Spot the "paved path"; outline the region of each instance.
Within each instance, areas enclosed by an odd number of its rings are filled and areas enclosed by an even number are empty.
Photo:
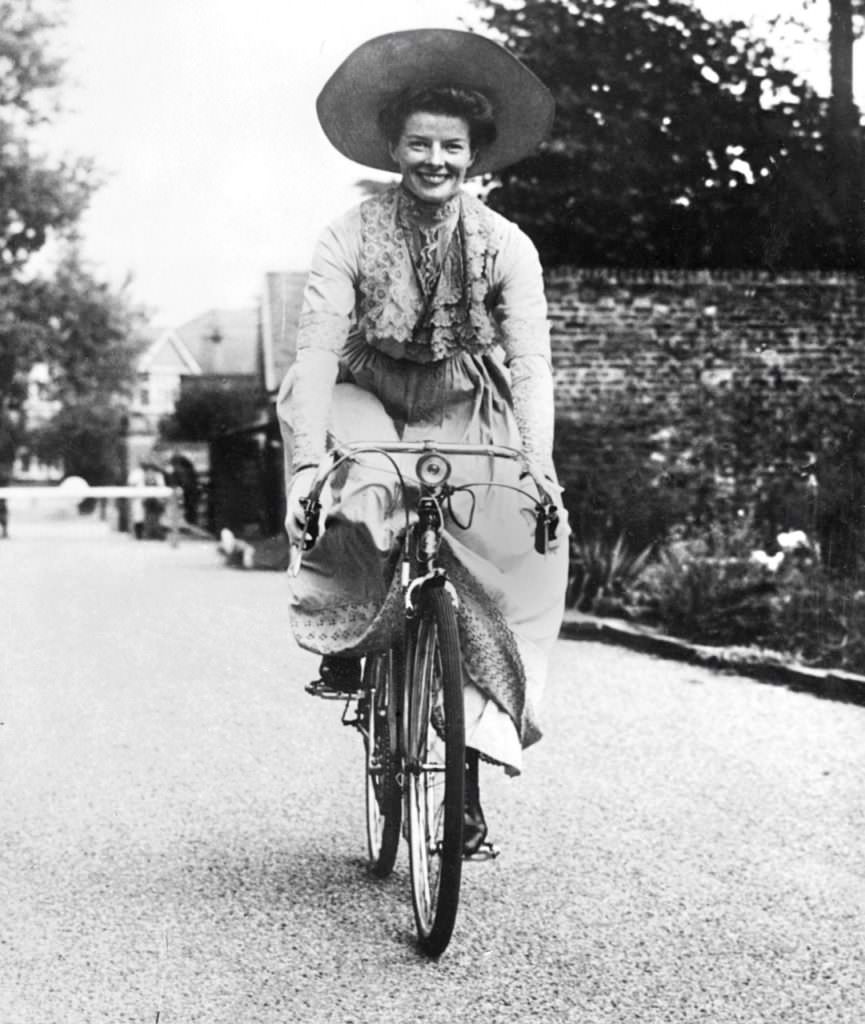
[[[426,962],[415,952],[404,849],[393,879],[379,884],[364,873],[359,738],[337,725],[338,709],[300,692],[316,661],[292,645],[284,628],[284,580],[280,575],[227,570],[209,543],[147,544],[76,527],[16,534],[0,545],[0,1016],[2,1024],[273,1024],[277,1022],[499,1022],[839,1024],[865,1017],[865,876],[863,788],[865,710],[600,645],[560,642],[545,710],[547,737],[528,756],[522,779],[483,775],[484,806],[503,855],[496,863],[467,865],[462,909],[451,947],[438,963]]]

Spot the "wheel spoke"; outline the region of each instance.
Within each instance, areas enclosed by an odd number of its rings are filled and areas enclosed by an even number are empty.
[[[409,773],[408,832],[414,906],[421,947],[432,956],[440,955],[450,938],[457,910],[462,854],[462,816],[464,748],[461,675],[457,629],[453,608],[443,591],[432,589],[421,596],[424,603],[413,639],[410,657],[405,731],[410,757],[406,767]]]
[[[393,698],[393,657],[389,655],[368,657],[365,672],[366,694],[359,706],[359,727],[364,739],[365,757],[367,839],[370,867],[375,874],[384,877],[392,870],[398,848],[401,813],[401,793],[397,781],[398,767],[394,755],[394,744],[390,722]]]

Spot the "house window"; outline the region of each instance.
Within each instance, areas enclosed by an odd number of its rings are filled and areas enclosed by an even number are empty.
[[[142,406],[148,406],[150,403],[149,388],[145,387],[141,387],[140,392],[140,402]]]

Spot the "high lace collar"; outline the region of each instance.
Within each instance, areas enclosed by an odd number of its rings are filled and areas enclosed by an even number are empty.
[[[428,203],[420,199],[401,183],[397,189],[399,216],[409,225],[425,228],[437,227],[456,220],[460,211],[460,193],[456,194],[443,203]]]
[[[458,274],[444,273],[435,293],[426,299],[416,287],[407,234],[400,213],[404,191],[399,185],[361,203],[362,236],[359,292],[358,331],[370,345],[392,354],[422,362],[441,359],[458,351],[479,351],[495,343],[495,329],[485,304],[490,285],[489,272],[493,250],[493,214],[478,200],[463,191],[453,198],[453,214],[462,227],[453,236],[452,245],[461,244],[460,257],[451,263]]]

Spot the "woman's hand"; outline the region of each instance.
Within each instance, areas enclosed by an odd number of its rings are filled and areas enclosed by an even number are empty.
[[[528,460],[526,471],[521,475],[530,477],[534,482],[540,492],[556,504],[560,506],[563,489],[558,483],[555,472],[549,464],[544,465]]]
[[[317,472],[317,466],[307,466],[293,474],[287,487],[285,529],[291,545],[300,547],[303,543],[305,522],[305,511],[301,501],[308,496]]]

